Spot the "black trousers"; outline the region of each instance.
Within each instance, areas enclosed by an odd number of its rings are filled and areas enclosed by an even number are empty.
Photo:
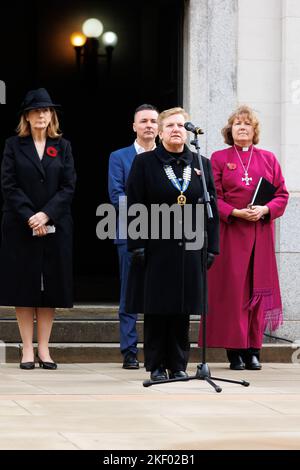
[[[145,367],[147,371],[153,371],[159,367],[176,371],[180,370],[185,371],[187,366],[190,348],[189,335],[189,316],[184,314],[180,315],[150,315],[144,314],[144,345]]]

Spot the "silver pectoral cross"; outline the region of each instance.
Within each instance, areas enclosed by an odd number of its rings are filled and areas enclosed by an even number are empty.
[[[248,177],[248,172],[245,172],[245,177],[241,179],[243,180],[241,181],[245,181],[246,183],[246,185],[250,185],[249,182],[250,181],[252,181],[252,177]]]

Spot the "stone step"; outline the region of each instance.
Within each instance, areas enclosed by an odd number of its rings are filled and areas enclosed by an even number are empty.
[[[81,320],[85,319],[89,320],[108,319],[118,319],[118,305],[114,304],[110,304],[106,304],[92,305],[80,304],[76,304],[73,308],[67,309],[56,309],[55,319],[66,320]],[[0,319],[15,319],[15,311],[14,307],[0,307]]]
[[[67,309],[56,309],[55,320],[75,321],[78,320],[118,320],[118,310],[119,306],[115,304],[106,304],[92,305],[76,304],[73,308]],[[3,320],[16,319],[15,311],[14,307],[0,307],[0,321]],[[198,320],[199,322],[200,317],[199,315],[192,315],[189,317],[193,320]],[[143,319],[143,314],[138,314],[138,319]]]
[[[57,309],[51,339],[51,346],[55,360],[62,363],[91,362],[122,362],[122,357],[119,350],[119,333],[118,304],[88,305],[78,304],[71,309]],[[13,307],[0,307],[0,363],[5,361],[2,355],[6,355],[6,362],[19,362],[18,345],[20,341],[20,337]],[[298,360],[296,344],[278,342],[274,344],[266,337],[262,353],[262,360],[268,362],[300,362],[300,355]],[[191,316],[190,338],[192,343],[190,362],[201,362],[201,350],[196,346],[199,324],[199,316]],[[207,349],[207,362],[227,362],[226,355],[224,349]],[[140,341],[141,340],[139,358],[143,361],[142,343],[143,339],[143,315],[138,315],[137,327]]]
[[[117,343],[119,340],[119,320],[103,320],[99,321],[91,320],[72,320],[74,321],[57,320],[54,323],[51,335],[51,341],[55,343]],[[16,320],[0,320],[0,341],[7,343],[13,343],[21,341],[18,327]],[[191,342],[198,342],[199,320],[191,320],[190,325],[190,338]],[[140,341],[143,341],[143,320],[137,320],[137,330]],[[36,341],[36,329],[34,335],[34,341]]]
[[[95,343],[51,343],[50,346],[53,358],[59,363],[103,363],[107,362],[118,363],[122,363],[122,356],[121,356],[118,343],[103,344]],[[292,344],[264,344],[262,350],[261,358],[262,362],[287,363],[300,363],[300,343],[294,343]],[[12,363],[19,362],[19,358],[18,343],[0,343],[0,364],[5,362]],[[221,349],[212,348],[207,350],[206,359],[207,363],[223,362],[227,362],[225,350]],[[202,363],[202,351],[195,343],[191,344],[190,362]],[[142,344],[139,344],[139,358],[142,363],[143,355]]]
[[[119,321],[117,313],[111,313],[111,318],[107,318],[107,314],[102,312],[98,318],[77,319],[76,317],[70,318],[66,316],[55,319],[51,336],[51,341],[55,343],[117,343],[119,340]],[[0,317],[0,341],[7,343],[13,343],[21,341],[17,323],[15,316],[10,318],[6,317]],[[191,342],[197,342],[198,338],[199,322],[199,317],[194,316],[190,323],[190,334]],[[137,328],[140,341],[143,341],[143,315],[138,315]],[[274,344],[274,341],[265,336],[265,343],[269,342]],[[36,333],[34,338],[36,342]]]
[[[115,319],[102,320],[56,320],[53,325],[51,336],[52,343],[115,343],[119,342],[119,320]],[[13,343],[21,341],[18,327],[16,320],[10,319],[5,320],[0,320],[0,340],[6,343]],[[199,320],[191,320],[190,327],[190,334],[191,342],[197,342],[198,338]],[[137,330],[140,341],[143,341],[143,319],[137,320]],[[33,339],[36,341],[36,331]]]

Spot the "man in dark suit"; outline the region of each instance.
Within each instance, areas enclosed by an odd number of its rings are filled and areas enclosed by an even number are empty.
[[[109,161],[109,168],[108,183],[110,200],[116,209],[119,210],[119,206],[124,200],[126,184],[133,160],[137,154],[152,150],[156,147],[155,140],[158,133],[158,127],[157,123],[158,111],[155,107],[149,104],[143,104],[136,109],[134,115],[133,129],[136,134],[136,139],[132,145],[128,147],[120,149],[111,153]],[[124,358],[123,364],[123,368],[128,369],[139,369],[139,363],[137,357],[137,346],[138,338],[136,326],[137,313],[125,312],[125,306],[126,292],[128,275],[131,259],[131,254],[127,250],[127,242],[126,238],[121,238],[118,227],[116,240],[115,241],[118,251],[121,287],[119,311],[120,327],[120,344],[121,352]]]

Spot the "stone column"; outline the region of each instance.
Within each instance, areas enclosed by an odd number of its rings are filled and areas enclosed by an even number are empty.
[[[237,11],[238,0],[190,0],[186,2],[185,23],[184,54],[184,106],[189,113],[191,120],[205,131],[204,136],[199,137],[203,156],[210,156],[211,152],[224,147],[223,139],[220,132],[225,123],[228,116],[236,105],[237,97]]]
[[[282,61],[281,72],[282,76],[281,97],[281,162],[284,172],[288,189],[290,193],[290,201],[286,212],[280,221],[280,235],[278,241],[278,255],[285,321],[278,334],[294,339],[300,339],[300,204],[300,75],[300,2],[296,0],[282,0]]]

